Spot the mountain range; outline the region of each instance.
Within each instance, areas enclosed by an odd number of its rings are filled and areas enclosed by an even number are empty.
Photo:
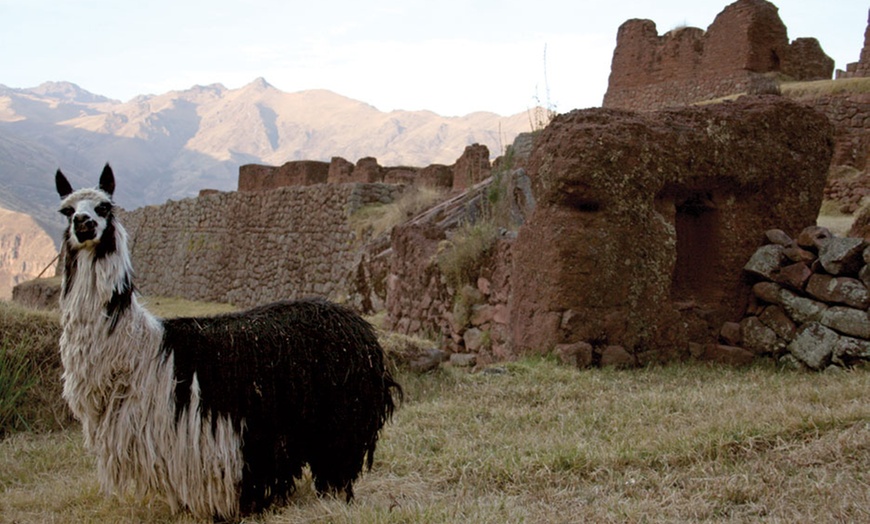
[[[521,132],[530,131],[530,116],[525,113],[505,117],[483,111],[459,117],[444,117],[429,111],[381,111],[368,104],[323,89],[284,93],[260,78],[236,90],[215,84],[157,95],[140,95],[124,103],[95,94],[68,82],[48,82],[34,88],[12,88],[0,85],[0,207],[32,216],[57,242],[61,224],[56,212],[57,199],[52,176],[60,167],[76,187],[93,186],[103,165],[110,161],[119,179],[116,201],[126,210],[196,195],[201,189],[236,190],[239,165],[254,163],[277,165],[293,160],[329,160],[336,155],[355,163],[359,158],[373,156],[384,166],[424,166],[435,163],[452,164],[470,143],[485,144],[495,157]]]

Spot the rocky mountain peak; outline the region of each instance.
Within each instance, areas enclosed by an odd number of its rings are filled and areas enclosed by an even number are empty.
[[[53,81],[47,81],[34,88],[27,89],[26,91],[32,94],[47,98],[55,99],[70,102],[85,103],[83,104],[112,102],[112,99],[99,95],[94,94],[86,90],[71,82],[61,81],[57,82]]]

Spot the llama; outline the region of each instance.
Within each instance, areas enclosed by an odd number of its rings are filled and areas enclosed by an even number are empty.
[[[353,484],[365,466],[370,470],[380,430],[391,416],[403,392],[385,364],[385,355],[370,324],[346,308],[319,298],[278,302],[242,312],[199,318],[158,319],[139,304],[125,230],[114,215],[115,178],[107,163],[96,187],[74,191],[60,169],[56,174],[56,186],[68,224],[63,235],[63,272],[61,294],[63,396],[82,426],[85,445],[96,457],[99,482],[107,493],[120,493],[131,487],[138,497],[162,496],[174,512],[185,508],[196,516],[233,520],[287,500],[307,463],[318,494],[343,492],[348,503],[353,497]]]

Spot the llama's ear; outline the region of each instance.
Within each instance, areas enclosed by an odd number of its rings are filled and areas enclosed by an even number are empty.
[[[112,196],[114,192],[115,186],[115,182],[113,173],[112,169],[108,163],[104,166],[99,182],[99,188],[105,192],[110,196]]]
[[[56,188],[59,195],[62,199],[73,192],[73,189],[69,182],[59,168],[56,173],[55,179],[56,183]]]

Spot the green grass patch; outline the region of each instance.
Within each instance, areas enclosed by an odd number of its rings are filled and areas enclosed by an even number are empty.
[[[35,371],[25,351],[21,346],[25,346],[28,341],[20,341],[15,345],[5,338],[0,340],[0,439],[17,425],[26,426],[26,421],[21,413],[21,408],[30,390],[37,380]]]
[[[440,271],[445,277],[449,286],[457,290],[465,284],[472,284],[476,283],[482,265],[486,257],[490,255],[499,235],[499,227],[492,221],[484,220],[473,224],[465,224],[453,231],[450,237],[440,245],[437,260]]]

